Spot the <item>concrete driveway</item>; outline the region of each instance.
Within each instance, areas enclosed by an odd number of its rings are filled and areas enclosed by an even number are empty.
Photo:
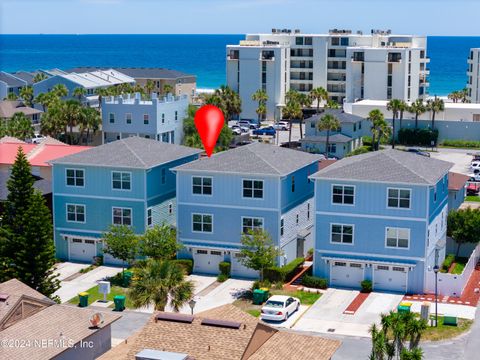
[[[290,316],[287,320],[279,322],[262,320],[265,323],[273,327],[282,328],[292,328],[297,322],[306,312],[309,308],[309,306],[305,305],[300,305],[299,309],[292,314]]]
[[[330,288],[326,292],[314,305],[312,305],[293,327],[294,330],[323,333],[365,337],[369,336],[368,330],[372,323],[379,323],[380,319],[380,314],[387,313],[391,310],[395,309],[404,296],[400,295],[381,293],[371,293],[354,315],[348,315],[343,313],[348,306],[358,294],[358,291],[350,290],[334,289]]]

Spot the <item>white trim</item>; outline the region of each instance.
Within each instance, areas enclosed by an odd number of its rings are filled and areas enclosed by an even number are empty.
[[[386,207],[387,209],[400,210],[412,210],[412,189],[408,188],[388,187],[387,186],[386,197]],[[389,190],[398,190],[398,207],[392,207],[388,205],[389,195]],[[409,206],[408,208],[400,207],[400,192],[401,190],[405,190],[409,191]]]
[[[84,168],[75,168],[69,167],[71,168],[65,168],[65,187],[72,188],[85,188],[86,180],[86,175],[85,177],[86,172]],[[69,170],[73,170],[74,172],[78,170],[81,170],[83,173],[83,186],[72,185],[68,185],[67,176],[67,171]],[[75,173],[74,180],[76,179],[76,175]]]
[[[209,176],[204,176],[192,175],[191,178],[191,195],[194,196],[200,196],[213,197],[213,177]],[[211,186],[210,184],[211,190],[211,194],[204,194],[203,191],[203,179],[205,178],[209,178],[211,181]],[[200,184],[201,190],[202,192],[198,194],[194,193],[193,189],[194,185],[193,180],[195,178],[200,178],[201,180],[201,186]]]
[[[59,231],[70,231],[74,232],[89,233],[94,233],[103,234],[104,232],[104,231],[86,230],[71,228],[67,228],[59,227],[54,230]]]
[[[132,173],[131,171],[113,170],[111,172],[111,190],[114,191],[122,191],[131,192],[132,190],[132,177],[133,179]],[[114,182],[113,175],[115,173],[120,173],[120,183],[122,187],[122,181],[123,183],[122,176],[125,172],[126,173],[130,175],[130,179],[129,181],[130,185],[130,189],[116,188],[113,187],[113,180]]]
[[[341,216],[352,217],[367,218],[371,218],[384,219],[393,220],[412,221],[427,222],[427,219],[411,217],[402,217],[388,216],[364,214],[348,213],[331,212],[325,211],[316,211],[317,216],[318,215],[326,215]]]
[[[411,234],[411,229],[409,228],[394,227],[386,226],[385,229],[385,248],[389,249],[402,250],[410,250]],[[407,230],[408,234],[408,245],[406,248],[398,246],[398,239],[399,241],[398,232],[400,230]],[[387,245],[388,231],[390,229],[395,229],[397,233],[397,246],[389,246]]]
[[[331,205],[336,206],[351,206],[351,207],[355,206],[355,205],[356,185],[348,184],[331,183]],[[333,200],[334,193],[333,192],[333,188],[336,186],[341,186],[342,188],[342,202],[344,199],[343,187],[352,187],[353,189],[353,204],[339,203],[334,203]]]
[[[265,181],[262,179],[242,178],[241,179],[241,198],[245,200],[264,200],[264,193],[265,187],[264,189]],[[254,197],[254,192],[255,188],[254,187],[254,182],[257,181],[258,181],[262,183],[262,197],[260,198]],[[252,197],[245,197],[244,194],[244,181],[252,181],[252,186],[251,190],[252,192]]]
[[[182,243],[186,241],[189,242],[201,243],[212,244],[218,244],[227,245],[231,246],[236,244],[233,243],[231,242],[224,242],[218,241],[194,239],[183,238],[178,240],[180,241],[178,242],[182,242]],[[185,246],[194,247],[200,247],[204,245],[188,245],[188,244]],[[239,248],[236,248],[238,252],[242,244],[238,244]]]
[[[147,207],[146,212],[146,220],[145,225],[146,223],[146,228],[150,228],[153,227],[153,212],[152,207]],[[151,224],[148,224],[149,215],[148,214],[149,210],[150,212],[150,216]]]
[[[243,220],[246,219],[250,219],[254,220],[257,219],[257,220],[261,219],[262,223],[261,229],[264,230],[265,222],[263,217],[247,216],[241,216],[241,226],[240,233],[241,235],[245,234],[247,234],[243,232]],[[253,220],[252,223],[252,229],[254,228],[253,224]]]
[[[91,237],[89,236],[77,235],[61,233],[60,236],[64,237],[73,238],[80,238],[89,240],[93,240],[97,242],[101,242],[104,240],[100,238]]]
[[[115,197],[95,196],[88,195],[61,193],[56,193],[55,192],[54,197],[63,196],[61,197],[66,197],[87,198],[97,199],[108,200],[118,200],[125,201],[140,202],[144,202],[145,200],[144,199],[136,198],[131,198]]]
[[[371,257],[374,256],[378,257],[387,258],[397,259],[399,258],[409,260],[425,262],[426,260],[425,258],[413,257],[404,256],[400,255],[396,256],[381,254],[364,253],[356,252],[343,251],[327,250],[316,249],[315,252],[321,253],[336,254],[340,255],[361,256]]]
[[[70,203],[66,203],[65,206],[65,210],[66,222],[71,223],[80,223],[85,224],[86,222],[86,205],[84,204]],[[75,206],[75,218],[77,218],[77,212],[76,207],[79,206],[83,207],[84,209],[84,221],[73,221],[68,219],[68,206]]]
[[[214,232],[214,218],[213,214],[205,213],[192,212],[191,215],[191,231],[192,233],[207,234],[213,234]],[[193,225],[194,223],[193,219],[194,215],[200,215],[202,218],[201,223],[202,227],[202,231],[195,231]],[[203,216],[210,216],[211,218],[211,230],[210,232],[206,231],[203,231],[203,226],[204,222],[203,220]]]
[[[191,206],[202,207],[200,206],[218,208],[237,209],[248,210],[252,210],[252,207],[244,206],[222,205],[219,204],[203,203],[181,202],[177,202],[177,205]],[[280,212],[280,210],[275,208],[265,208],[255,207],[254,210],[269,211]]]
[[[411,269],[410,268],[410,267],[414,267],[416,266],[411,266],[399,263],[399,264],[392,263],[387,265],[387,263],[384,265],[389,267],[389,270],[386,271],[392,271],[394,270],[390,270],[390,266],[395,267],[393,266],[404,267],[406,268],[404,274],[405,272],[405,293],[407,293],[408,287],[408,274]],[[376,289],[375,288],[375,280],[374,282],[375,276],[375,271],[383,271],[374,268],[379,265],[383,265],[384,264],[380,264],[372,263],[372,290]]]
[[[347,245],[352,246],[355,244],[354,240],[355,236],[354,237],[355,230],[355,226],[354,224],[334,223],[330,223],[330,235],[329,233],[330,240],[330,244],[339,245]],[[352,227],[352,241],[351,243],[339,242],[333,242],[332,239],[332,230],[333,226],[341,226],[342,228],[342,241],[343,239],[343,228],[344,226],[348,226]]]
[[[130,218],[131,222],[130,225],[127,225],[125,226],[132,226],[133,228],[133,219],[134,221],[133,214],[133,209],[129,207],[116,206],[112,206],[111,209],[111,216],[112,221],[111,224],[114,225],[125,225],[124,223],[123,222],[123,210],[130,210]],[[122,224],[115,224],[114,221],[114,211],[115,207],[117,209],[122,209],[122,217],[121,215],[122,220]]]
[[[115,122],[115,113],[111,112],[109,112],[108,119],[108,123],[110,124],[114,124]],[[113,123],[111,120],[111,116],[109,115],[114,115],[113,118]]]
[[[379,260],[361,259],[336,257],[322,256],[321,258],[322,260],[337,261],[350,262],[367,264],[378,265],[400,266],[405,267],[416,267],[416,264],[411,264],[396,262],[390,262]]]

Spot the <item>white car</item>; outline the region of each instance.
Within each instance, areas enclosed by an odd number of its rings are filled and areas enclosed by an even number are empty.
[[[300,305],[300,299],[283,295],[274,295],[268,299],[264,305],[261,310],[261,319],[263,320],[282,321],[287,320],[289,316],[299,309]]]
[[[273,125],[273,126],[275,130],[282,130],[284,131],[289,130],[290,125],[289,124],[288,122],[278,122]]]
[[[470,166],[470,168],[473,172],[477,172],[474,170],[480,170],[480,161],[473,161]]]
[[[31,143],[35,144],[39,144],[42,141],[46,139],[46,137],[40,134],[34,134],[34,136],[30,139]]]
[[[234,126],[230,127],[231,130],[234,135],[240,135],[242,133],[241,129],[237,126]]]

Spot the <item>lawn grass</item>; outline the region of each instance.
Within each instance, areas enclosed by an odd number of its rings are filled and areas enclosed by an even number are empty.
[[[120,287],[121,286],[111,285],[111,292],[107,296],[107,300],[113,301],[114,296],[119,295],[126,295],[126,300],[125,307],[132,309],[134,308],[128,295],[127,296],[128,288]],[[93,287],[86,291],[89,295],[88,302],[90,306],[94,301],[99,300],[103,300],[103,294],[99,293],[98,285]],[[73,304],[78,304],[79,300],[78,295],[67,302]]]
[[[457,263],[455,263],[455,265],[451,272],[453,274],[459,275],[462,274],[465,267],[465,264]]]
[[[320,293],[316,293],[306,292],[298,290],[294,291],[278,290],[271,289],[271,295],[285,295],[295,297],[299,299],[301,304],[304,305],[312,305],[323,295]]]
[[[246,311],[246,312],[253,316],[258,318],[260,316],[261,312],[260,310],[256,309],[249,309],[247,310]]]
[[[465,201],[478,202],[480,202],[480,196],[476,195],[465,196]]]
[[[422,340],[437,341],[448,339],[456,337],[469,330],[473,323],[473,320],[463,319],[458,318],[458,326],[443,325],[443,317],[439,316],[438,321],[438,327],[428,327],[426,331],[422,335]]]

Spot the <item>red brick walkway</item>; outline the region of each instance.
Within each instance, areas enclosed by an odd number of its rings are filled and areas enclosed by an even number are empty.
[[[439,296],[437,301],[444,303],[467,305],[476,307],[480,299],[480,262],[476,267],[471,276],[461,296],[459,297]],[[421,295],[413,295],[405,296],[402,300],[413,301],[435,301],[435,297],[434,294],[425,294]]]
[[[350,315],[354,315],[356,312],[368,297],[371,293],[359,293],[355,298],[344,311],[343,313],[346,314]]]

